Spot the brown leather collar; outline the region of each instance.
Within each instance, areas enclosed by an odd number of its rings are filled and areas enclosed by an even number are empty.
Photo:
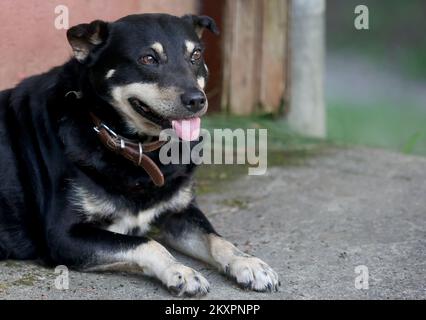
[[[166,142],[162,141],[156,141],[151,143],[143,144],[137,141],[130,140],[119,135],[112,130],[93,114],[91,113],[90,115],[95,125],[94,130],[98,133],[101,143],[110,150],[124,157],[129,160],[137,166],[142,167],[148,174],[155,185],[159,187],[165,186],[164,175],[152,159],[147,156],[144,152],[152,152],[161,148]]]

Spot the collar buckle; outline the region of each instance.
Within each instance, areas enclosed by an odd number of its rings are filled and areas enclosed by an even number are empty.
[[[102,128],[108,131],[114,138],[119,139],[119,137],[117,133],[116,133],[106,125],[103,123],[102,123],[98,126],[93,128],[95,131],[96,132],[99,134],[101,129]]]

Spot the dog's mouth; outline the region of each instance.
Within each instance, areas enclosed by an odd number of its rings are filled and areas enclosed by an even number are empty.
[[[171,122],[170,120],[166,119],[153,111],[150,107],[138,99],[136,98],[131,98],[130,97],[129,102],[135,111],[148,120],[161,127],[164,129],[167,129],[172,127]]]
[[[167,119],[157,113],[151,108],[146,104],[136,98],[130,98],[129,102],[134,110],[142,116],[151,122],[159,126],[163,129],[168,129],[172,128],[181,139],[185,141],[192,141],[196,140],[200,137],[201,129],[201,119],[197,117],[186,119]]]

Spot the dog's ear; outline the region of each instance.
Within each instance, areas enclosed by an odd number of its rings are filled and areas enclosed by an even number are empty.
[[[108,36],[108,23],[100,20],[96,20],[88,24],[80,24],[69,29],[67,33],[67,37],[70,44],[73,50],[74,57],[80,62],[84,62],[92,51],[96,48],[104,44]]]
[[[198,36],[201,38],[205,29],[207,29],[213,33],[217,35],[220,33],[216,23],[211,17],[205,16],[190,15],[186,15],[182,17],[182,19],[193,25]]]

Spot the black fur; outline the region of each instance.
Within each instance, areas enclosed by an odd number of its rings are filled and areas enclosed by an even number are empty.
[[[152,68],[138,64],[139,56],[150,53],[147,46],[155,40],[164,43],[178,51],[183,38],[189,38],[202,47],[192,24],[185,19],[164,15],[134,15],[110,24],[99,22],[89,25],[81,25],[70,30],[67,37],[76,44],[86,45],[90,52],[89,56],[80,62],[73,58],[69,62],[46,73],[26,79],[15,88],[0,93],[0,179],[0,259],[32,259],[41,258],[50,264],[63,264],[79,268],[98,264],[96,253],[104,250],[112,252],[134,247],[147,241],[147,238],[130,235],[118,235],[101,229],[102,223],[109,224],[108,220],[90,224],[84,222],[84,214],[73,204],[73,182],[82,185],[93,194],[106,197],[115,203],[116,207],[136,213],[170,197],[183,185],[187,184],[195,169],[195,165],[162,165],[158,159],[158,151],[149,155],[159,165],[167,181],[163,188],[156,188],[143,169],[135,166],[126,159],[107,150],[100,142],[94,131],[88,112],[93,112],[116,131],[130,138],[142,140],[148,138],[130,130],[121,116],[109,102],[108,92],[112,86],[136,82],[153,82],[163,86],[174,85],[186,90],[195,82],[198,75],[208,76],[202,64],[189,64],[177,54],[169,55],[167,64]],[[188,210],[188,226],[193,221],[210,232],[215,232],[200,211],[193,207]],[[120,69],[110,82],[102,81],[108,69],[118,65]],[[100,42],[91,43],[87,42],[94,32],[98,32]],[[79,99],[72,95],[65,96],[70,91],[82,92],[83,97]],[[173,229],[174,234],[186,225],[179,222]],[[202,25],[217,30],[211,21]]]

